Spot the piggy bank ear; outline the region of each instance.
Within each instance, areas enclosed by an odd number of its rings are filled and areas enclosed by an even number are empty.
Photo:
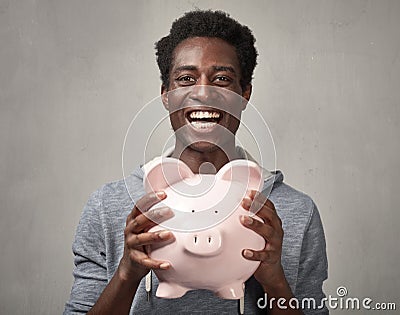
[[[234,160],[224,165],[218,172],[216,177],[223,180],[240,182],[246,185],[247,190],[255,190],[259,191],[262,187],[263,183],[262,171],[260,167],[254,162],[247,160],[241,159],[237,159],[239,160]]]
[[[191,170],[185,163],[178,159],[172,158],[160,158],[145,165],[144,169],[145,175],[143,180],[144,188],[147,193],[154,191],[159,191],[164,189],[170,186],[175,183],[179,182],[186,178],[194,176],[193,172]]]

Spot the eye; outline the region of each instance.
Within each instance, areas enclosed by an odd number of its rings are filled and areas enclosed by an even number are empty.
[[[229,85],[232,81],[232,79],[230,77],[222,75],[218,75],[220,76],[216,76],[214,79],[215,84],[219,85],[220,86],[224,86]]]
[[[180,85],[190,85],[196,83],[196,79],[193,77],[189,75],[183,75],[179,77],[175,80],[178,81]]]

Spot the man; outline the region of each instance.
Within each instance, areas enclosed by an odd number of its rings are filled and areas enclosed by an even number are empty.
[[[134,206],[122,180],[108,184],[93,193],[84,209],[77,231],[73,249],[75,256],[74,283],[69,301],[66,305],[65,314],[85,313],[94,314],[165,314],[179,313],[188,314],[228,314],[237,313],[239,309],[236,300],[223,300],[204,290],[190,291],[180,299],[162,299],[154,296],[154,287],[148,300],[145,288],[145,275],[152,269],[167,269],[171,267],[168,262],[152,260],[146,253],[145,245],[168,241],[174,237],[171,231],[147,232],[156,224],[142,213],[167,197],[163,191],[143,194],[143,168],[138,168],[128,179],[131,187],[137,187],[132,197],[137,201]],[[197,174],[205,162],[213,165],[216,171],[232,159],[244,158],[243,151],[236,149],[234,135],[239,127],[240,109],[238,117],[217,109],[213,115],[207,106],[207,87],[224,89],[230,93],[235,93],[249,101],[252,90],[251,81],[257,55],[251,31],[222,12],[204,11],[195,11],[187,13],[173,23],[170,33],[156,44],[158,64],[161,72],[163,101],[166,109],[170,111],[170,120],[176,135],[175,147],[171,155],[185,162]],[[260,251],[245,249],[242,254],[246,259],[260,261],[260,266],[246,284],[244,303],[244,314],[302,314],[301,310],[291,309],[288,301],[294,297],[300,299],[307,298],[316,299],[315,309],[303,309],[304,314],[327,314],[326,308],[319,306],[323,297],[322,285],[327,276],[327,263],[323,230],[317,208],[309,197],[284,184],[282,174],[277,171],[274,185],[268,200],[258,192],[250,191],[241,203],[246,210],[254,206],[260,209],[257,214],[263,222],[252,220],[249,215],[242,218],[242,224],[262,236],[266,241],[266,247]],[[204,107],[184,107],[177,110],[168,100],[167,93],[173,93],[183,87],[191,88],[187,97]],[[228,136],[220,138],[207,129],[212,125],[199,121],[193,124],[193,118],[207,116],[218,117],[212,122],[229,131]],[[173,211],[167,208],[157,214],[166,220],[173,215]],[[280,304],[262,302],[266,293],[270,302],[282,298]],[[153,287],[157,285],[157,279],[153,276]]]

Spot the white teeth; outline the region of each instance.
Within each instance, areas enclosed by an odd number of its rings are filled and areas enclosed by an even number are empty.
[[[195,119],[201,119],[205,118],[207,119],[212,118],[217,119],[220,117],[220,113],[216,112],[202,111],[194,111],[190,113],[190,118]]]
[[[194,121],[190,123],[194,128],[199,129],[205,129],[213,127],[213,126],[217,124],[214,122],[204,122],[198,121]]]

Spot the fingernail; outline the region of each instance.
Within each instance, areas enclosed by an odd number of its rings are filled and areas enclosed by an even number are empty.
[[[166,195],[164,191],[158,191],[157,193],[156,191],[156,196],[160,199],[164,198]]]
[[[156,219],[154,220],[160,219],[166,217],[168,217],[172,215],[172,212],[170,208],[168,207],[161,207],[153,210],[149,215],[151,219]]]
[[[170,238],[171,232],[169,231],[163,231],[159,233],[159,237],[162,239],[167,239],[169,236]]]
[[[163,269],[167,269],[171,266],[170,265],[169,263],[162,263],[161,265],[160,263],[160,268]]]
[[[248,257],[249,258],[253,257],[253,252],[249,250],[245,249],[247,250],[244,250],[244,256]]]
[[[257,191],[255,190],[250,190],[247,192],[247,196],[251,199],[253,199],[257,193]]]
[[[251,225],[253,223],[253,219],[246,215],[242,215],[241,220],[242,218],[242,222],[246,225]]]
[[[251,225],[253,223],[253,219],[248,216],[244,216],[244,223],[248,225]]]
[[[242,201],[242,206],[244,206],[246,208],[250,208],[252,202],[250,198],[249,197],[245,197]]]

